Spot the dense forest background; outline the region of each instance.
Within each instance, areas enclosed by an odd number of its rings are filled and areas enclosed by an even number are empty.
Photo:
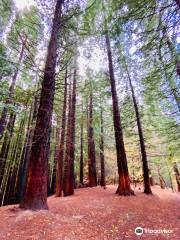
[[[55,194],[61,197],[63,189],[64,196],[73,194],[74,188],[79,187],[112,184],[119,184],[118,192],[121,196],[121,175],[127,181],[125,195],[133,192],[128,186],[128,181],[132,182],[132,190],[139,184],[145,184],[145,191],[151,192],[148,185],[158,184],[163,188],[170,188],[174,191],[180,191],[179,167],[180,161],[180,91],[180,62],[179,58],[180,48],[180,0],[168,0],[151,1],[139,0],[108,0],[104,1],[98,0],[67,0],[47,1],[37,0],[24,8],[17,7],[17,1],[7,0],[0,0],[0,181],[0,205],[4,205],[22,202],[22,206],[40,208],[48,195]],[[41,203],[38,199],[37,195],[41,197]]]

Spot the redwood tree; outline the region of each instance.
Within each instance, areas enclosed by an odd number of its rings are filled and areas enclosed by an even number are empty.
[[[21,160],[22,165],[21,165],[19,173],[18,186],[18,198],[20,202],[20,204],[23,200],[24,193],[27,180],[27,176],[29,164],[30,151],[31,149],[33,139],[34,131],[35,124],[37,116],[38,106],[38,97],[39,96],[35,95],[34,102],[32,103],[33,108],[30,111],[29,121],[28,124],[27,128],[26,137],[22,153]],[[32,114],[32,118],[31,116]]]
[[[58,44],[58,35],[60,30],[61,24],[61,17],[62,7],[64,0],[57,0],[55,10],[50,40],[48,47],[48,49],[44,73],[40,98],[40,102],[37,117],[36,124],[34,132],[33,143],[31,150],[29,162],[29,167],[27,181],[24,198],[20,206],[26,209],[47,209],[47,176],[48,164],[49,144],[50,146],[49,140],[53,108],[53,104],[55,88],[55,73],[56,63]]]
[[[134,90],[130,76],[127,66],[126,64],[126,69],[128,77],[130,87],[133,101],[135,113],[136,115],[136,119],[138,130],[140,144],[141,152],[142,161],[143,169],[144,188],[144,193],[148,194],[152,194],[150,183],[149,172],[147,157],[145,145],[143,133],[140,117],[139,110],[135,95]]]
[[[93,121],[93,102],[92,91],[91,89],[90,98],[89,106],[88,123],[88,170],[89,186],[92,187],[97,186],[97,180],[96,167],[96,163],[95,146],[94,138]]]
[[[74,173],[74,160],[75,154],[74,156],[75,150],[75,123],[76,103],[76,70],[74,70],[73,79],[73,86],[72,93],[70,101],[69,111],[68,116],[68,127],[67,131],[66,148],[66,152],[64,168],[63,186],[63,190],[64,196],[68,196],[74,194],[74,186],[75,182]]]
[[[100,156],[101,172],[100,185],[104,187],[105,187],[106,183],[105,182],[105,171],[104,156],[104,137],[103,122],[103,115],[102,106],[101,108],[101,125],[100,140]]]
[[[56,178],[56,196],[58,197],[62,196],[63,184],[63,162],[64,156],[65,138],[66,121],[66,117],[67,101],[67,72],[66,70],[66,74],[64,82],[64,97],[63,108],[62,119],[61,128],[60,143],[58,151],[57,160]]]
[[[84,169],[83,160],[83,103],[82,105],[82,109],[81,124],[81,129],[80,144],[80,184],[84,185],[83,184],[83,167]]]
[[[131,189],[130,184],[130,180],[128,170],[126,154],[124,144],[122,128],[120,114],[118,103],[118,99],[116,89],[116,85],[115,81],[113,65],[111,48],[109,36],[107,30],[105,36],[107,52],[109,68],[109,73],[111,88],[112,99],[113,109],[113,118],[115,134],[116,147],[117,155],[117,160],[119,179],[119,184],[116,193],[120,195],[134,195],[134,193]]]
[[[176,162],[174,162],[173,167],[176,179],[178,192],[180,192],[180,175],[178,167]]]

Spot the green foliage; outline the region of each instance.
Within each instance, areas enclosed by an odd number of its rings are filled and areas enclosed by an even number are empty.
[[[2,34],[5,29],[6,25],[7,26],[10,19],[10,17],[12,13],[12,4],[13,6],[12,0],[0,0],[0,38]]]
[[[3,43],[0,43],[0,78],[6,77],[10,75],[12,72],[12,67],[8,60],[7,54],[7,50]]]

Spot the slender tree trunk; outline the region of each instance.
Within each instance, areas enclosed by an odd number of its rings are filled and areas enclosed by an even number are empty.
[[[159,59],[161,63],[162,67],[164,70],[164,75],[166,82],[168,85],[172,94],[173,94],[173,96],[179,111],[180,111],[180,97],[178,96],[178,92],[177,90],[174,82],[170,80],[167,72],[166,67],[163,61],[161,51],[159,54]]]
[[[8,187],[8,181],[10,173],[12,168],[13,162],[12,155],[13,157],[16,146],[16,140],[12,141],[11,139],[12,142],[10,145],[10,148],[12,143],[12,145],[11,151],[9,151],[9,153],[7,157],[10,160],[7,162],[7,166],[6,166],[3,178],[2,183],[0,187],[0,206],[2,206],[4,202],[4,198],[5,196],[6,190]]]
[[[84,167],[83,162],[83,103],[82,105],[82,109],[81,124],[81,130],[80,143],[81,147],[80,145],[80,184],[83,185],[83,171]]]
[[[162,179],[160,175],[159,177],[160,185],[161,189],[165,189],[165,185],[163,180]]]
[[[170,170],[169,166],[167,161],[166,160],[166,164],[168,172],[170,184],[172,191],[173,193],[174,191],[173,184]]]
[[[54,161],[52,173],[52,180],[50,189],[50,193],[53,194],[56,192],[56,180],[57,168],[57,164],[59,153],[59,147],[61,139],[60,140],[61,132],[61,116],[58,116],[57,123],[56,131],[55,142],[54,160]]]
[[[11,113],[8,124],[7,123],[7,127],[3,142],[0,154],[0,187],[1,185],[4,173],[7,160],[8,152],[9,152],[10,144],[13,133],[14,125],[16,117],[17,116],[13,113]]]
[[[76,101],[76,70],[74,71],[73,84],[72,97],[70,107],[69,105],[68,123],[67,136],[66,145],[66,149],[65,164],[64,169],[63,188],[64,196],[68,196],[74,194],[74,162],[75,142],[75,121]]]
[[[21,175],[21,169],[23,162],[22,160],[23,144],[25,140],[25,126],[27,119],[27,115],[25,112],[25,115],[23,119],[21,124],[21,128],[19,130],[19,137],[16,154],[14,160],[15,158],[15,162],[12,174],[13,177],[11,179],[11,184],[10,184],[12,188],[10,191],[9,195],[11,196],[13,203],[19,203],[19,183],[19,179]]]
[[[25,116],[22,120],[21,118],[20,125],[18,131],[18,135],[16,141],[15,148],[14,146],[12,157],[10,161],[11,162],[10,169],[8,176],[7,185],[4,190],[4,198],[3,202],[4,205],[17,203],[16,202],[17,183],[18,170],[19,172],[20,155],[22,148],[22,140],[24,128],[25,122]]]
[[[92,97],[92,93],[91,91],[90,98],[89,108],[88,121],[88,168],[89,186],[92,187],[97,186],[97,180],[96,167],[96,163],[95,146],[94,140],[93,125],[93,106]]]
[[[64,160],[63,169],[63,193],[65,193],[66,189],[69,189],[68,184],[69,178],[68,180],[69,174],[70,163],[69,160],[69,146],[70,140],[71,124],[71,115],[72,99],[71,85],[71,81],[70,79],[69,88],[69,93],[68,102],[69,100],[68,109],[67,123],[66,138],[66,144]]]
[[[17,198],[19,202],[22,194],[21,191],[22,184],[23,174],[24,163],[25,164],[24,160],[25,154],[27,147],[30,131],[31,120],[32,116],[33,106],[31,103],[31,107],[30,109],[28,122],[27,126],[25,139],[22,152],[20,163],[21,161],[21,163],[19,171],[18,185]]]
[[[150,168],[149,171],[149,175],[150,185],[153,186],[154,186],[154,181]]]
[[[18,67],[16,69],[14,74],[12,78],[12,82],[9,89],[8,97],[6,101],[5,106],[3,109],[2,114],[0,120],[0,139],[2,138],[5,128],[7,120],[8,110],[8,105],[11,104],[12,104],[14,92],[16,82],[19,70],[19,65],[21,64],[23,57],[26,43],[27,39],[27,37],[26,37],[22,44],[21,52],[20,53],[18,63]]]
[[[65,138],[66,120],[67,102],[67,72],[66,70],[66,74],[64,82],[64,96],[63,109],[62,118],[61,129],[60,144],[58,147],[57,162],[56,179],[56,197],[60,197],[62,196],[63,184],[63,168],[64,154],[65,148],[64,150],[65,144]]]
[[[30,155],[29,163],[29,167],[27,181],[24,198],[21,207],[28,209],[47,209],[47,177],[48,163],[49,147],[50,143],[49,140],[53,108],[53,104],[55,88],[55,73],[57,53],[58,43],[58,36],[61,24],[61,10],[64,0],[57,0],[56,5],[53,22],[50,41],[49,43],[47,56],[44,73],[44,78],[42,83],[42,87],[40,99],[40,103],[38,111],[36,124],[34,133],[33,142]]]
[[[119,179],[119,184],[116,193],[120,195],[134,195],[134,193],[131,189],[127,163],[126,154],[124,144],[122,129],[121,123],[120,114],[118,103],[118,99],[117,95],[116,88],[114,73],[112,57],[110,42],[108,33],[106,33],[105,37],[109,66],[109,73],[111,86],[111,90],[113,107],[113,116],[115,135],[116,146],[117,156],[117,160]]]
[[[38,96],[35,96],[33,107],[30,112],[28,125],[27,127],[26,138],[21,158],[21,162],[23,163],[20,170],[19,174],[18,193],[18,197],[20,204],[23,200],[23,198],[26,184],[27,178],[28,169],[29,163],[29,157],[32,144],[33,137],[35,124],[36,119],[37,115],[38,107]]]
[[[54,189],[55,191],[53,184],[52,186],[53,182],[52,183],[53,179],[54,167],[55,169],[54,163],[55,159],[54,158],[56,148],[55,144],[56,146],[56,132],[57,128],[52,126],[51,129],[49,138],[50,144],[50,148],[48,162],[48,196],[50,196],[54,194]]]
[[[143,133],[142,127],[140,119],[139,110],[135,95],[134,90],[130,76],[127,66],[126,64],[126,69],[130,86],[132,96],[134,107],[135,112],[136,116],[136,120],[138,129],[139,139],[140,143],[141,153],[143,167],[143,171],[144,187],[144,193],[148,194],[152,194],[151,188],[150,185],[149,173],[147,157],[145,145]]]
[[[160,187],[163,189],[165,189],[165,186],[167,189],[166,183],[160,172],[160,168],[158,164],[157,169],[158,174],[160,185]]]
[[[165,80],[168,85],[176,103],[179,111],[180,111],[180,98],[178,94],[178,88],[175,83],[173,78],[170,77],[166,69],[166,66],[163,60],[163,55],[161,47],[159,50],[159,59],[161,63],[164,73]],[[173,45],[170,39],[169,38],[167,31],[166,26],[163,26],[163,36],[165,40],[170,51],[171,57],[174,61],[175,59],[175,63],[177,70],[177,74],[178,72],[178,62],[179,64],[178,58],[178,54],[174,52],[177,50],[175,50]],[[178,0],[177,2],[179,2]]]
[[[180,191],[180,176],[178,167],[176,161],[173,166],[174,171],[176,179],[177,185],[177,189],[179,193]]]
[[[101,172],[100,185],[103,187],[105,187],[106,183],[105,182],[105,171],[104,156],[104,136],[103,121],[103,115],[102,106],[101,109],[101,126],[100,141],[100,158],[101,168]]]
[[[70,179],[71,193],[74,193],[74,189],[76,186],[76,176],[74,172],[74,168],[75,154],[75,134],[76,116],[76,70],[74,70],[73,88],[72,99],[72,103],[71,120],[71,140],[70,157],[70,164],[71,162],[70,169]]]
[[[29,135],[26,149],[24,159],[24,163],[22,173],[22,180],[21,185],[20,202],[22,204],[25,191],[25,187],[27,182],[27,177],[28,173],[29,163],[30,153],[33,141],[34,132],[36,119],[37,118],[38,106],[39,102],[38,101],[38,96],[35,96],[34,104],[33,109],[33,114],[32,118],[30,131]]]

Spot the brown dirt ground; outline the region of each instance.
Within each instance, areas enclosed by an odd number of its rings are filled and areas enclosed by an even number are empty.
[[[162,190],[157,186],[153,187],[153,196],[148,196],[136,190],[136,196],[126,197],[122,197],[115,195],[116,186],[107,186],[106,190],[100,187],[79,189],[75,191],[75,195],[70,197],[58,198],[52,196],[48,198],[49,211],[24,211],[19,209],[17,205],[6,206],[0,208],[0,240],[87,240],[119,240],[128,239],[132,240],[141,239],[160,239],[180,240],[180,195],[169,190]],[[166,233],[156,234],[144,233],[139,237],[133,232],[137,226],[155,230],[162,229],[172,230],[173,232],[168,234]]]

